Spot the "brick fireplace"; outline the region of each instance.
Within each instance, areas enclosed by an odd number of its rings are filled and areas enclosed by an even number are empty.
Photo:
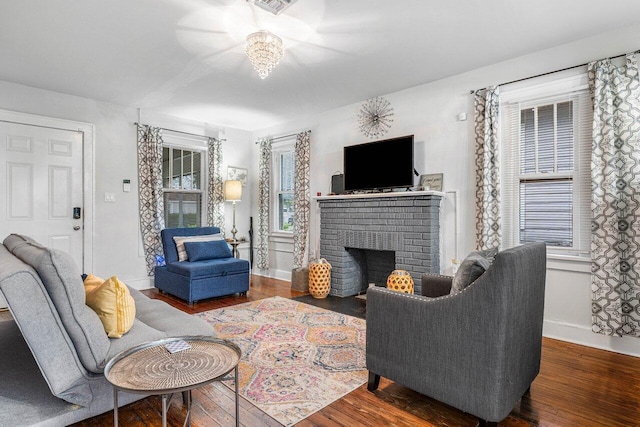
[[[408,270],[414,281],[416,294],[421,293],[420,279],[423,272],[440,273],[439,214],[443,193],[431,191],[420,191],[317,197],[320,208],[320,255],[332,265],[330,295],[344,297],[358,294],[366,289],[370,282],[385,287],[388,274],[394,269]]]

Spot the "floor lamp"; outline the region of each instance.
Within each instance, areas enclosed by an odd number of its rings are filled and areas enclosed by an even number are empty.
[[[232,202],[233,212],[233,226],[231,230],[233,242],[234,257],[237,257],[237,246],[236,233],[237,233],[235,216],[236,210],[236,203],[241,201],[242,191],[242,185],[241,181],[237,180],[226,180],[225,183],[225,200],[228,202]]]

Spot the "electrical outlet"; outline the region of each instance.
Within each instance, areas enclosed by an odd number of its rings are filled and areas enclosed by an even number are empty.
[[[111,192],[105,192],[104,195],[104,199],[105,203],[115,203],[115,193]]]

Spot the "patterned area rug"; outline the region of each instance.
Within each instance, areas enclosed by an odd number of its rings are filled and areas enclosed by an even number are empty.
[[[243,354],[239,365],[240,395],[284,425],[290,426],[307,417],[364,384],[368,378],[365,363],[365,321],[360,319],[280,297],[273,297],[262,300],[197,314],[213,326],[217,337],[231,340],[241,348]],[[233,389],[234,385],[232,380],[224,383]]]

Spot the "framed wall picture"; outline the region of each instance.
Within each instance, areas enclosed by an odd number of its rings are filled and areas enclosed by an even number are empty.
[[[420,175],[419,187],[424,190],[442,191],[443,181],[443,173],[437,174],[426,174]]]
[[[248,170],[244,168],[241,168],[233,166],[228,166],[227,171],[227,180],[237,180],[241,181],[243,186],[245,186],[247,182]]]

